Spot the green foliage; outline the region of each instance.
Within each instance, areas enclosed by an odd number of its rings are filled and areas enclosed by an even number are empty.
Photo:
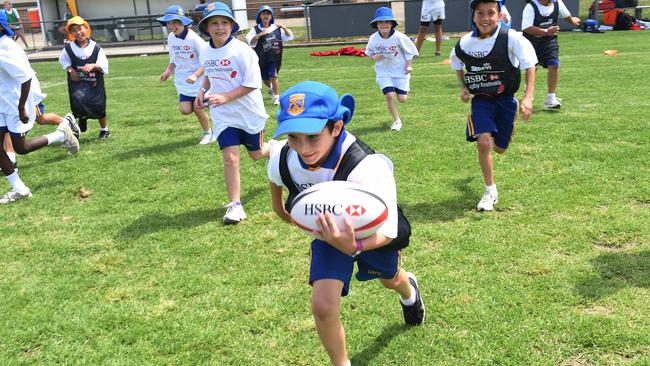
[[[320,80],[356,97],[358,107],[348,129],[394,160],[400,200],[415,229],[411,245],[404,253],[404,268],[417,273],[428,311],[426,325],[405,329],[397,297],[375,282],[353,282],[350,295],[342,301],[342,319],[347,332],[348,350],[354,365],[586,365],[645,364],[650,363],[650,241],[649,98],[650,76],[643,67],[650,56],[650,32],[562,33],[559,94],[564,103],[561,112],[543,111],[547,71],[538,71],[532,120],[519,126],[509,152],[495,157],[495,170],[501,198],[494,213],[477,213],[474,208],[484,189],[474,145],[463,141],[468,105],[461,103],[454,73],[433,56],[432,43],[426,42],[422,57],[415,59],[409,101],[399,107],[404,126],[398,134],[389,130],[390,116],[374,78],[373,62],[366,57],[308,57],[314,49],[286,49],[281,76],[282,89],[305,79]],[[106,142],[97,141],[98,124],[91,120],[77,157],[67,156],[65,150],[51,147],[19,158],[20,174],[35,195],[32,199],[0,208],[0,364],[129,364],[322,365],[328,362],[317,337],[310,311],[308,236],[276,219],[271,209],[264,163],[242,158],[242,199],[250,219],[236,226],[221,225],[226,199],[221,158],[217,146],[197,146],[201,131],[194,117],[179,115],[173,84],[157,82],[168,61],[166,57],[113,58],[107,79],[109,124],[113,134]],[[47,96],[46,109],[63,115],[67,110],[65,75],[56,63],[34,64]],[[267,138],[275,130],[275,110],[264,93],[268,111]],[[45,134],[53,128],[37,126],[29,136]],[[617,48],[617,57],[605,57],[603,50]],[[446,42],[442,53],[447,54],[455,42]]]

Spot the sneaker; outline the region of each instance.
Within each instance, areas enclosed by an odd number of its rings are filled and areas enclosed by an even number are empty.
[[[435,51],[435,56],[441,56],[441,52],[439,51]]]
[[[420,295],[420,293],[416,277],[413,273],[407,272],[407,275],[409,279],[409,283],[412,285],[416,292],[416,299],[414,304],[409,306],[403,305],[401,302],[405,323],[408,325],[420,325],[424,322],[426,313],[425,307]]]
[[[245,212],[241,203],[231,202],[226,206],[227,210],[223,218],[223,224],[237,224],[242,220],[246,219],[247,216]]]
[[[399,131],[402,127],[402,123],[401,120],[397,119],[399,120],[394,121],[391,125],[390,129],[395,131]]]
[[[105,140],[109,138],[110,134],[111,134],[110,131],[106,130],[100,130],[98,139],[99,138],[101,140]]]
[[[10,203],[23,199],[31,197],[32,195],[31,191],[28,190],[27,193],[23,194],[13,190],[11,190],[1,197],[0,198],[0,205],[4,205]]]
[[[71,113],[69,113],[64,116],[64,119],[68,121],[70,127],[74,135],[77,139],[78,140],[80,136],[80,129],[75,120],[75,116]]]
[[[70,154],[75,155],[79,150],[79,143],[77,138],[74,134],[67,120],[62,123],[58,125],[57,130],[63,132],[64,138],[63,144]]]
[[[215,141],[216,141],[216,139],[211,132],[209,133],[203,133],[202,137],[199,142],[200,145],[210,144],[211,143]]]
[[[279,95],[273,95],[273,104],[277,106],[278,105],[280,105],[280,99]]]
[[[78,125],[81,132],[86,132],[87,128],[87,119],[79,119],[79,121]]]
[[[561,107],[561,99],[556,97],[547,97],[545,104],[544,103],[545,108],[550,109],[560,109]]]
[[[477,210],[480,211],[492,211],[494,207],[494,206],[498,201],[498,192],[493,192],[485,191],[481,199],[477,205]]]

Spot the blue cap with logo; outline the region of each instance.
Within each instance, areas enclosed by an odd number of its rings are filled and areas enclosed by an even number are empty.
[[[598,33],[602,33],[604,32],[600,31],[598,21],[597,21],[593,19],[588,19],[583,22],[583,29],[585,32]]]
[[[344,124],[349,123],[353,116],[355,104],[354,98],[349,94],[345,94],[339,99],[335,90],[329,86],[322,83],[311,81],[304,81],[293,86],[283,93],[280,99],[280,110],[277,117],[278,125],[273,138],[290,133],[317,134],[324,128],[328,121],[335,121],[342,120]]]
[[[376,23],[380,21],[391,21],[393,22],[393,26],[395,26],[399,25],[399,23],[395,18],[393,14],[392,9],[388,7],[381,7],[376,10],[374,19],[370,22],[370,26],[374,28],[378,28]]]
[[[192,20],[184,15],[185,13],[182,7],[178,5],[172,5],[167,8],[164,15],[157,19],[164,27],[167,22],[174,20],[178,20],[185,26],[192,24]]]
[[[201,20],[198,25],[199,30],[203,35],[210,36],[206,29],[206,21],[210,18],[216,16],[222,16],[230,19],[233,23],[231,34],[236,33],[240,27],[236,21],[233,12],[227,4],[220,2],[214,2],[207,5],[204,11],[203,16]]]
[[[262,23],[261,20],[260,15],[263,11],[267,11],[271,13],[271,17],[270,24],[274,24],[274,13],[273,8],[269,5],[262,5],[258,10],[256,17],[256,24],[260,24]]]
[[[0,25],[3,29],[4,33],[8,35],[9,37],[13,37],[14,36],[14,32],[8,25],[8,18],[6,14],[3,9],[3,11],[0,11]]]

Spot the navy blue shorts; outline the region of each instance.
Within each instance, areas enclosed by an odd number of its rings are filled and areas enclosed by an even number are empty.
[[[278,74],[280,70],[280,65],[275,63],[276,62],[269,62],[271,63],[267,63],[260,68],[261,72],[262,80],[267,81],[271,79],[272,78],[277,78]]]
[[[189,102],[194,103],[194,102],[196,98],[197,97],[193,97],[182,94],[179,94],[179,103],[184,102]]]
[[[467,120],[466,133],[466,139],[470,142],[477,141],[479,133],[490,132],[494,140],[494,144],[502,149],[506,149],[511,141],[515,131],[518,106],[518,100],[513,96],[504,96],[493,98],[474,96],[471,102],[471,113]]]
[[[405,91],[401,89],[394,87],[390,86],[392,87],[386,87],[382,89],[383,94],[388,94],[386,93],[394,92],[400,95],[407,95],[409,91]]]
[[[390,251],[374,250],[363,252],[354,258],[347,254],[342,252],[325,242],[317,239],[311,242],[310,285],[318,280],[329,279],[334,279],[343,282],[342,296],[346,296],[349,291],[349,286],[354,267],[354,262],[357,262],[358,271],[355,278],[360,281],[366,281],[377,278],[392,279],[397,275],[400,267],[400,257],[398,251]]]
[[[535,50],[538,61],[538,65],[540,65],[544,68],[555,66],[559,66],[559,44],[556,38],[550,39],[546,39],[545,37],[541,37],[535,39],[531,42]]]
[[[263,131],[255,134],[250,134],[243,130],[233,127],[229,127],[222,131],[217,138],[219,146],[222,150],[226,147],[244,145],[248,151],[255,151],[260,150],[263,143]]]

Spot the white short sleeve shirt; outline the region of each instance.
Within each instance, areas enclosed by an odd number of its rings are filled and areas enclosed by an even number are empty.
[[[550,15],[553,11],[556,4],[559,8],[558,11],[559,13],[557,18],[562,19],[571,16],[571,14],[568,9],[565,5],[562,0],[552,0],[550,4],[547,6],[540,4],[538,0],[531,0],[538,8],[542,16],[546,16]],[[531,3],[525,5],[522,15],[522,20],[521,29],[523,30],[533,25],[535,16],[534,10]]]
[[[182,94],[191,97],[196,97],[201,85],[200,79],[192,84],[186,82],[187,78],[192,74],[200,67],[200,63],[199,59],[200,51],[205,46],[206,42],[192,30],[188,29],[185,38],[182,39],[176,36],[173,32],[168,35],[168,45],[169,49],[170,63],[175,65],[174,72],[174,83],[178,94]]]
[[[78,46],[76,42],[71,42],[70,44],[74,55],[82,60],[87,60],[92,54],[96,43],[93,39],[89,39],[85,47],[82,48]],[[103,48],[99,51],[96,64],[100,66],[103,74],[108,74],[109,67],[107,58]],[[67,69],[72,63],[70,58],[64,47],[61,53],[59,58],[59,62],[63,69]]]

